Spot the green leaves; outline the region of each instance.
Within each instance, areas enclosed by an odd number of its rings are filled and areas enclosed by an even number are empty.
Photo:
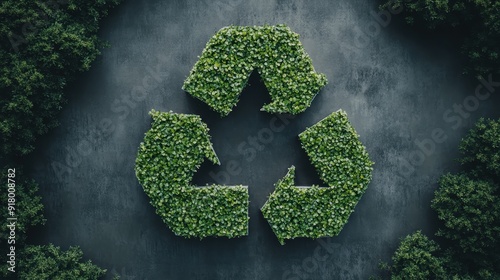
[[[225,236],[230,238],[247,235],[248,229],[248,189],[243,186],[219,186],[215,185],[203,187],[191,186],[191,180],[194,174],[206,157],[216,164],[220,164],[219,160],[212,147],[206,124],[196,115],[190,115],[159,112],[153,110],[149,113],[153,119],[152,128],[146,133],[143,144],[141,143],[136,161],[136,176],[151,200],[151,204],[155,207],[157,213],[176,235],[187,237]]]
[[[371,180],[372,164],[365,148],[359,140],[356,132],[349,122],[346,113],[341,110],[332,114],[308,129],[299,135],[302,145],[321,178],[329,187],[321,187],[300,188],[294,186],[294,179],[295,167],[291,167],[285,177],[276,184],[276,189],[261,210],[264,216],[268,221],[282,245],[285,239],[292,239],[298,237],[316,238],[337,235],[342,229]]]
[[[389,0],[380,7],[389,11],[401,10],[406,21],[410,24],[421,27],[424,26],[431,30],[435,30],[454,39],[455,43],[462,54],[465,62],[464,73],[471,74],[476,77],[481,76],[485,77],[500,70],[499,66],[500,46],[498,42],[500,38],[500,1],[489,1],[477,0],[473,1],[457,0],[452,1],[444,0],[418,0],[414,1],[394,0]]]
[[[500,120],[490,120],[480,119],[461,142],[459,147],[462,157],[458,160],[462,163],[463,173],[455,175],[449,174],[443,176],[439,182],[439,188],[436,192],[431,206],[437,213],[438,217],[443,223],[437,234],[445,238],[452,244],[451,249],[459,260],[467,264],[470,270],[481,275],[481,270],[494,272],[498,274],[500,272],[496,264],[500,261],[500,243],[498,239],[500,235],[500,135]],[[490,279],[495,277],[483,277]]]
[[[99,54],[103,44],[97,37],[99,22],[107,13],[109,9],[117,4],[118,0],[94,1],[71,0],[62,1],[6,0],[0,3],[0,35],[3,39],[0,43],[0,91],[2,95],[0,101],[0,159],[13,159],[29,154],[34,148],[33,144],[38,137],[57,125],[57,115],[64,102],[64,89],[66,84],[74,79],[81,72],[88,70],[91,64]]]
[[[486,181],[473,180],[464,175],[457,175],[447,174],[441,178],[438,189],[432,202],[432,207],[437,213],[440,220],[444,222],[444,227],[439,230],[437,235],[442,236],[454,242],[460,253],[476,253],[488,256],[489,251],[497,251],[500,245],[497,240],[500,235],[500,201],[497,193],[499,187]]]
[[[346,190],[354,190],[357,195],[361,195],[371,179],[371,174],[373,162],[370,161],[368,154],[365,148],[359,140],[356,132],[350,124],[348,120],[347,115],[344,111],[339,110],[306,130],[299,135],[302,145],[319,174],[321,179],[329,186]]]
[[[16,167],[17,175],[15,179],[16,187],[16,202],[14,212],[16,216],[16,245],[17,250],[21,250],[25,245],[27,237],[27,232],[33,227],[45,224],[45,220],[43,214],[44,207],[42,203],[42,199],[38,194],[38,184],[33,180],[26,178],[26,174]],[[2,166],[2,174],[0,174],[0,179],[2,183],[1,190],[2,195],[1,198],[4,201],[0,210],[0,218],[7,222],[10,217],[8,207],[8,193],[7,174],[8,166]],[[0,251],[8,252],[11,245],[8,241],[10,234],[10,230],[6,224],[0,229]],[[6,254],[0,255],[0,278],[7,279],[10,273],[7,269],[7,262],[8,258]]]
[[[246,235],[248,231],[248,191],[246,187],[210,186],[198,188],[190,184],[194,174],[206,157],[218,165],[219,161],[212,147],[208,133],[208,129],[199,116],[159,112],[152,110],[153,123],[140,146],[136,162],[136,176],[151,200],[151,203],[167,225],[178,235],[188,237],[226,236],[235,237]],[[285,239],[299,237],[318,238],[324,236],[335,236],[340,232],[371,179],[372,164],[365,149],[348,120],[345,112],[339,110],[299,135],[302,144],[319,173],[321,178],[330,187],[322,188],[316,186],[305,188],[294,187],[294,176],[295,168],[292,166],[286,176],[276,184],[276,190],[262,208],[263,215],[269,222],[282,245]]]
[[[466,170],[472,176],[475,178],[489,178],[500,184],[500,120],[492,120],[480,119],[476,125],[462,141],[459,147],[462,156],[460,161]]]
[[[61,280],[94,280],[101,279],[107,271],[97,266],[90,261],[85,262],[82,260],[83,254],[82,250],[77,247],[70,247],[66,252],[51,244],[50,244],[49,245],[35,246],[31,245],[26,247],[22,252],[17,270],[19,273],[19,279]]]
[[[500,146],[499,138],[500,134],[499,121],[481,119],[462,141],[459,146],[463,157],[458,160],[462,163],[462,172],[458,174],[445,174],[439,181],[439,186],[432,201],[431,206],[436,212],[441,225],[436,235],[441,237],[443,250],[434,242],[429,240],[419,232],[404,239],[393,257],[394,265],[385,267],[391,272],[392,279],[407,279],[410,274],[415,279],[500,279],[500,272],[498,264],[500,260],[500,243],[498,238],[500,234],[500,207],[498,161]]]
[[[336,217],[342,209],[337,206],[332,198],[334,189],[328,188],[320,188],[316,186],[304,188],[294,187],[295,166],[291,166],[284,178],[279,181],[276,185],[276,191],[271,195],[266,203],[261,210],[265,219],[269,222],[280,243],[284,245],[286,239],[292,239],[298,237],[318,238],[325,236],[334,236],[338,234],[343,226],[343,222]]]
[[[271,96],[272,102],[263,106],[262,110],[272,113],[286,113],[297,114],[307,109],[316,95],[327,83],[325,75],[316,73],[311,60],[304,50],[299,40],[298,34],[294,33],[285,25],[269,26],[231,26],[223,28],[212,37],[204,49],[200,58],[194,66],[184,83],[183,88],[193,96],[208,104],[214,110],[224,116],[230,113],[233,107],[237,104],[239,95],[246,85],[252,70],[257,69]]]
[[[445,268],[447,260],[441,256],[442,253],[440,247],[437,243],[430,239],[419,231],[404,238],[393,256],[393,265],[387,268],[392,274],[391,279],[395,280],[412,279],[419,279],[423,280],[430,279],[451,279],[451,275],[447,275]]]

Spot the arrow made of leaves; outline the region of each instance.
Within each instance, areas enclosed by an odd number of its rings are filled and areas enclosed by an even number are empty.
[[[326,75],[316,73],[310,59],[299,40],[299,35],[293,32],[285,25],[267,26],[231,26],[222,28],[211,38],[184,83],[183,88],[193,96],[201,100],[223,116],[229,114],[238,101],[239,96],[246,85],[252,70],[257,69],[271,96],[272,102],[263,106],[262,110],[272,113],[286,113],[297,114],[306,110],[316,95],[327,83]]]
[[[276,188],[260,211],[269,223],[281,244],[287,239],[299,237],[317,238],[337,235],[341,231],[370,182],[373,162],[369,158],[367,151],[358,138],[359,136],[349,122],[345,111],[339,110],[306,130],[299,135],[300,140],[313,165],[319,174],[321,180],[326,183],[329,187],[294,187],[295,166],[291,167],[285,177],[275,184]]]
[[[220,164],[210,141],[209,130],[198,115],[177,114],[170,112],[160,112],[152,110],[150,114],[153,119],[152,127],[145,135],[144,141],[140,145],[135,165],[136,176],[148,196],[157,213],[176,235],[187,237],[194,237],[203,238],[209,236],[218,236],[235,237],[247,235],[248,231],[248,188],[243,186],[221,186],[215,185],[202,187],[192,186],[191,181],[196,171],[206,157],[215,164]]]

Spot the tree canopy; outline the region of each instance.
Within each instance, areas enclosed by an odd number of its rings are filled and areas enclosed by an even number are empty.
[[[19,263],[19,279],[26,279],[53,280],[92,280],[99,279],[106,274],[106,270],[98,267],[90,261],[82,261],[83,253],[79,247],[71,247],[66,251],[59,249],[61,248],[50,244],[40,246],[30,245],[25,248],[23,252],[22,257]]]
[[[412,25],[419,26],[424,26],[430,29],[440,29],[443,34],[452,35],[453,39],[460,38],[460,50],[467,62],[464,68],[464,72],[476,75],[481,75],[486,76],[500,70],[500,31],[500,1],[496,0],[418,0],[414,1],[398,0],[388,0],[381,8],[395,7],[402,8],[406,22]]]
[[[494,180],[497,184],[500,183],[500,120],[492,120],[480,119],[476,125],[461,142],[459,147],[462,156],[460,159],[461,164],[472,177],[477,178],[489,179]]]
[[[440,246],[434,241],[430,239],[419,231],[416,232],[416,233],[409,235],[402,240],[398,248],[392,257],[393,265],[389,268],[392,275],[391,279],[395,280],[404,279],[426,280],[429,279],[446,279],[446,272],[444,266],[445,260],[440,256],[441,252]]]
[[[119,0],[86,1],[82,0],[53,0],[45,1],[17,0],[7,0],[0,3],[0,37],[6,40],[0,40],[0,131],[2,135],[0,139],[0,159],[26,155],[34,149],[34,142],[38,137],[57,125],[56,117],[64,102],[64,88],[80,72],[88,70],[104,45],[97,37],[98,23]]]
[[[411,279],[500,279],[500,268],[498,264],[500,260],[500,211],[499,176],[500,134],[499,121],[481,119],[462,141],[460,145],[461,156],[460,161],[464,170],[460,173],[443,175],[439,181],[439,186],[432,201],[431,206],[436,212],[441,225],[436,235],[442,238],[440,245],[432,241],[418,232],[405,238],[400,244],[393,257],[393,264],[385,266],[393,279],[405,279],[409,274],[416,277]]]

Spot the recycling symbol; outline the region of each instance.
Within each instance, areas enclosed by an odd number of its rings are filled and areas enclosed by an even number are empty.
[[[241,185],[234,186],[214,185],[199,187],[192,184],[193,176],[206,158],[216,164],[221,164],[210,142],[209,129],[200,116],[151,110],[150,114],[153,120],[152,124],[139,148],[135,167],[136,175],[157,213],[177,236],[204,238],[209,236],[238,237],[248,235],[248,210],[249,202],[248,187]],[[299,36],[284,25],[267,26],[232,26],[221,29],[209,41],[184,83],[183,89],[208,105],[223,116],[227,116],[238,102],[239,95],[245,86],[252,71],[258,71],[271,96],[271,102],[260,109],[270,113],[301,113],[308,108],[316,95],[327,83],[325,75],[315,72],[310,59],[299,40]],[[344,111],[338,110],[299,134],[301,144],[318,173],[320,178],[327,186],[294,186],[295,166],[290,167],[285,176],[275,184],[275,190],[261,209],[262,213],[280,242],[298,237],[317,238],[337,235],[342,229],[371,180],[372,167],[373,163]]]

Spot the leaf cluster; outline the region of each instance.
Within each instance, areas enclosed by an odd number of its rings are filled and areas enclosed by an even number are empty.
[[[316,95],[327,83],[325,75],[316,73],[310,58],[306,53],[299,39],[299,35],[293,32],[285,25],[267,26],[231,26],[223,28],[211,38],[184,83],[183,88],[193,96],[204,102],[223,116],[229,114],[238,101],[239,95],[245,86],[252,71],[257,69],[271,96],[272,102],[263,106],[262,110],[272,113],[286,113],[297,114],[307,109]]]
[[[370,182],[373,162],[369,158],[365,148],[359,140],[356,132],[349,122],[346,113],[341,110],[332,114],[299,135],[302,145],[321,178],[329,187],[295,187],[294,182],[295,167],[291,167],[285,177],[276,184],[276,189],[262,209],[263,216],[268,220],[280,243],[284,245],[284,240],[299,237],[315,238],[338,235],[347,222],[350,215]]]
[[[302,146],[308,155],[313,165],[319,174],[320,178],[329,186],[337,189],[347,197],[355,197],[359,196],[363,193],[371,180],[371,175],[373,162],[370,159],[365,147],[358,138],[359,136],[349,122],[346,112],[342,110],[333,113],[318,123],[302,132],[299,136]]]
[[[38,194],[38,184],[33,180],[25,179],[24,173],[17,168],[15,182],[15,200],[14,210],[15,216],[9,215],[8,203],[8,194],[7,175],[4,171],[0,176],[1,186],[1,194],[2,207],[0,210],[0,218],[4,223],[1,228],[0,233],[0,250],[3,252],[9,252],[9,246],[15,246],[17,251],[25,246],[28,230],[32,227],[45,224],[45,220],[43,216],[43,206],[41,198]],[[9,244],[8,239],[10,234],[10,230],[7,226],[8,218],[16,217],[15,244]],[[7,266],[6,264],[7,258],[6,253],[0,255],[0,259],[1,263],[0,267],[1,271],[0,275],[4,277],[8,276]],[[7,166],[1,169],[7,171]]]
[[[431,203],[431,207],[436,211],[438,218],[442,223],[436,235],[442,238],[440,243],[442,251],[433,242],[433,246],[422,246],[422,242],[417,243],[407,241],[417,237],[422,240],[427,238],[422,237],[420,233],[412,237],[407,237],[400,245],[393,258],[394,264],[387,267],[391,274],[392,279],[404,279],[409,276],[409,272],[422,276],[414,279],[500,279],[500,269],[497,265],[500,261],[500,189],[499,180],[500,131],[499,127],[500,121],[480,119],[476,125],[460,143],[460,149],[462,156],[459,160],[462,164],[463,172],[456,174],[444,174],[439,181],[439,186]],[[440,267],[446,269],[443,275]],[[418,274],[419,269],[426,274]],[[403,252],[407,256],[402,258]]]
[[[241,186],[220,186],[216,185],[201,187],[191,186],[191,179],[206,157],[214,163],[220,163],[212,147],[206,124],[196,115],[177,114],[170,112],[160,112],[152,110],[150,114],[153,119],[152,127],[145,135],[144,141],[140,145],[135,168],[137,177],[144,190],[151,200],[151,204],[155,207],[157,213],[176,235],[187,237],[225,236],[230,238],[246,235],[248,231],[248,188]]]
[[[70,247],[66,252],[51,244],[47,245],[30,245],[23,249],[19,264],[19,279],[26,279],[53,280],[96,280],[105,275],[106,270],[102,269],[89,261],[82,261],[83,253],[79,247]]]
[[[43,1],[21,0],[8,0],[0,2],[0,38],[4,38],[0,42],[0,134],[0,158],[13,158],[26,155],[34,149],[34,142],[38,137],[57,125],[56,117],[65,100],[63,92],[67,84],[81,72],[88,70],[104,45],[97,37],[98,23],[107,13],[109,9],[117,4],[118,0],[85,1],[81,0],[57,0]]]
[[[441,248],[436,242],[430,239],[419,231],[407,236],[402,240],[398,248],[392,258],[393,264],[389,267],[385,267],[390,270],[392,275],[391,279],[394,280],[413,279],[417,280],[438,279],[452,279],[447,274],[445,267],[447,260],[441,257]]]
[[[479,75],[487,76],[500,70],[500,46],[498,43],[500,40],[500,1],[494,0],[420,0],[413,1],[396,0],[390,0],[385,2],[381,8],[386,9],[391,8],[402,8],[407,23],[417,26],[424,26],[430,29],[439,29],[441,33],[451,35],[452,39],[458,41],[456,45],[460,45],[460,50],[467,62],[464,68],[464,72],[478,76]]]
[[[487,255],[493,250],[499,250],[498,238],[500,237],[500,202],[499,198],[495,193],[498,187],[486,181],[479,181],[471,179],[465,175],[461,174],[458,175],[448,174],[442,177],[439,183],[440,187],[436,192],[431,204],[432,208],[436,210],[439,219],[444,222],[444,227],[439,230],[437,235],[442,236],[456,244],[460,249],[461,253],[476,253]]]
[[[500,185],[500,120],[494,120],[481,118],[477,123],[474,128],[470,130],[468,134],[461,142],[459,147],[461,154],[460,162],[471,177],[486,180],[490,179]]]

